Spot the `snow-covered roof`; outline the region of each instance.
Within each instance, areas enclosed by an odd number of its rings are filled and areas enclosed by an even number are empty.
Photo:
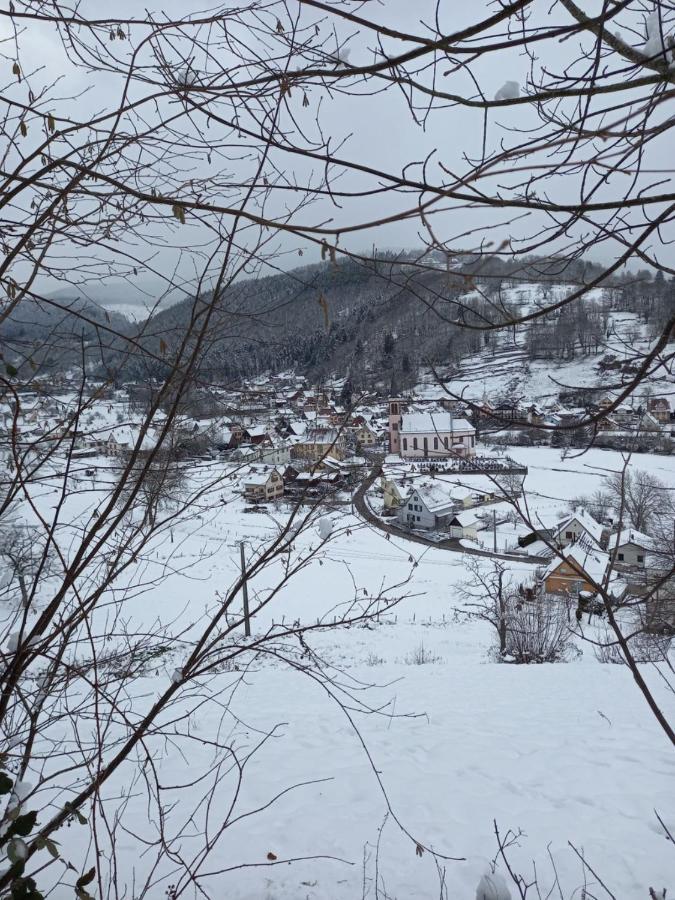
[[[465,419],[457,418],[446,412],[436,412],[432,413],[407,413],[403,415],[400,427],[400,432],[405,434],[426,433],[450,433],[463,432],[474,433],[476,429]]]
[[[437,513],[445,509],[449,509],[453,508],[456,502],[451,494],[448,490],[439,484],[423,485],[414,488],[410,495],[417,494],[428,510],[432,513]]]
[[[278,474],[277,470],[273,468],[268,470],[258,471],[253,470],[242,478],[244,486],[264,486],[275,472]]]
[[[609,562],[608,554],[593,548],[586,542],[581,540],[563,549],[562,554],[564,560],[576,565],[580,569],[595,583],[600,583],[604,576]],[[562,562],[559,556],[555,556],[549,564],[544,573],[545,577],[558,569]]]
[[[474,526],[479,524],[479,521],[474,511],[465,511],[458,512],[455,518],[459,525],[464,528]]]
[[[577,509],[574,513],[565,518],[559,525],[557,529],[558,533],[562,532],[570,523],[576,520],[582,527],[598,544],[602,538],[603,526],[599,523],[588,513],[581,509]]]
[[[654,541],[647,535],[631,528],[626,528],[616,534],[609,537],[608,548],[610,550],[630,544],[633,544],[645,550],[652,550],[654,547]]]
[[[260,437],[266,435],[266,431],[265,427],[261,426],[254,426],[247,429],[250,437]]]

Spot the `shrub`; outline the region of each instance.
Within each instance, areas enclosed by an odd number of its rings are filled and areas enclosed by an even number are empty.
[[[670,635],[651,634],[641,631],[627,637],[627,642],[632,655],[637,663],[649,663],[662,662],[667,659],[672,640]],[[620,646],[613,631],[607,628],[604,636],[594,650],[596,658],[600,663],[625,664],[625,659]]]
[[[420,643],[414,650],[406,655],[404,660],[407,665],[423,665],[436,663],[441,661],[440,657],[436,656],[426,649],[423,643]]]
[[[512,603],[508,615],[508,621],[505,652],[500,656],[503,661],[524,664],[566,661],[575,650],[565,612],[561,604],[547,600],[537,600],[532,602],[524,602]]]

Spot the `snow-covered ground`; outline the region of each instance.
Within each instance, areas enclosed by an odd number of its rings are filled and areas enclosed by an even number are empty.
[[[580,387],[602,387],[606,377],[597,367],[600,359],[609,353],[621,361],[648,350],[650,343],[649,329],[635,312],[612,311],[607,314],[607,330],[597,352],[586,356],[578,352],[574,359],[530,360],[526,345],[529,322],[517,327],[516,332],[509,330],[492,337],[492,343],[477,353],[464,358],[458,368],[451,372],[451,390],[455,393],[476,401],[484,396],[492,400],[502,395],[544,403],[557,399],[561,389]],[[560,301],[575,289],[570,285],[554,285],[545,289],[539,284],[523,285],[503,290],[502,301],[522,316],[543,308],[549,303]],[[661,391],[671,386],[672,377],[667,370],[659,369],[644,382]],[[423,398],[427,389],[436,397],[439,391],[432,373],[415,390]],[[586,304],[601,303],[605,289],[594,289],[585,298]],[[468,303],[472,294],[467,294]]]
[[[343,690],[341,705],[303,663],[290,668],[272,657],[257,657],[245,672],[218,672],[208,682],[211,698],[191,720],[193,739],[148,739],[162,784],[175,786],[171,823],[189,811],[196,790],[206,791],[207,782],[179,790],[214,761],[213,736],[226,734],[241,758],[271,732],[247,764],[235,812],[266,808],[229,828],[203,867],[199,886],[207,896],[247,900],[354,900],[379,897],[413,900],[439,897],[438,862],[444,870],[448,898],[472,898],[481,875],[498,849],[494,831],[523,833],[508,854],[511,864],[529,880],[535,864],[543,897],[555,883],[554,863],[564,898],[580,897],[583,884],[594,898],[610,897],[580,860],[582,856],[617,899],[647,900],[649,886],[674,888],[673,848],[656,820],[655,809],[673,830],[673,752],[624,667],[599,664],[589,644],[580,644],[581,658],[563,665],[503,666],[490,661],[491,626],[456,615],[462,604],[458,587],[468,576],[463,555],[390,538],[361,522],[347,506],[332,515],[335,536],[253,622],[253,639],[279,622],[330,623],[348,601],[393,587],[399,602],[375,624],[309,632],[305,640]],[[148,588],[130,592],[123,608],[128,629],[162,620],[183,641],[238,577],[240,540],[250,557],[277,534],[284,513],[246,514],[232,484],[217,488],[225,503],[210,504],[153,550],[137,578]],[[595,490],[608,470],[619,467],[620,455],[596,449],[577,459],[549,449],[514,448],[507,452],[530,468],[524,488],[543,508]],[[135,686],[133,702],[140,713],[182,663],[180,641]],[[77,522],[88,516],[105,495],[105,478],[86,482],[68,500],[64,520]],[[156,834],[157,820],[139,784],[129,797],[126,815],[142,835]],[[117,846],[125,881],[147,872],[151,862],[130,835]],[[634,462],[675,486],[675,458],[636,455]],[[218,788],[209,821],[214,833],[226,813],[235,783],[229,774]],[[87,829],[74,824],[67,835],[69,857],[84,871]],[[280,561],[250,582],[251,598],[264,595],[280,576]],[[652,666],[643,671],[664,709],[675,715],[675,703]],[[127,766],[107,789],[111,810],[120,790],[129,788],[132,772]],[[219,461],[193,470],[192,485],[227,471]],[[184,857],[200,850],[204,842],[187,828],[180,847]],[[297,539],[297,553],[319,543],[316,526]],[[152,895],[163,898],[172,871],[165,867]],[[47,485],[39,501],[47,510],[54,502]],[[73,895],[61,886],[51,896],[59,900]],[[532,566],[512,563],[514,578]]]

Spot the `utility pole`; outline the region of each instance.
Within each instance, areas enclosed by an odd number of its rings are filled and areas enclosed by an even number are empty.
[[[245,636],[248,637],[251,635],[250,624],[249,603],[247,582],[245,554],[244,547],[244,541],[240,541],[241,572],[242,582],[243,600],[244,620]]]
[[[497,544],[496,521],[496,510],[493,509],[493,552],[496,553],[497,551]]]

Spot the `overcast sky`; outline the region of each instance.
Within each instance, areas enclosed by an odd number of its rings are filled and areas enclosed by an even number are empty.
[[[324,136],[330,135],[333,147],[343,142],[341,156],[397,174],[412,163],[429,157],[430,181],[445,180],[439,164],[458,174],[470,168],[467,159],[478,157],[484,136],[482,112],[456,106],[432,110],[422,124],[414,122],[401,91],[395,88],[377,95],[358,86],[350,97],[342,96],[319,86],[307,91],[309,107],[303,107],[301,93],[290,103],[295,121],[311,129],[318,111]],[[38,70],[30,77],[33,89],[60,76],[59,94],[77,96],[77,102],[63,103],[56,112],[82,120],[116,104],[123,88],[122,77],[88,72],[69,63],[57,36],[48,25],[29,23],[19,42],[22,70]],[[474,237],[455,237],[479,225],[488,226],[494,243],[535,233],[543,223],[532,218],[509,225],[505,224],[513,214],[455,209],[434,218],[438,235],[464,250],[476,245]],[[349,6],[365,18],[405,31],[431,36],[437,5],[426,0],[373,0],[362,5]],[[327,199],[299,216],[299,220],[310,224],[331,222],[341,226],[380,218],[404,207],[402,196],[353,199],[339,208]],[[472,67],[473,76],[489,99],[508,79],[524,86],[530,73],[530,61],[520,50],[505,50]],[[342,245],[357,251],[370,247],[413,248],[421,245],[421,226],[419,220],[399,222],[341,239]],[[521,107],[489,112],[485,135],[488,148],[496,148],[500,141],[514,139],[505,129],[532,127],[536,121],[531,110]],[[447,2],[438,5],[442,31],[456,30],[496,11],[496,4]],[[581,40],[545,43],[534,65],[535,78],[543,65],[549,72],[559,70],[577,55]],[[344,24],[337,36],[339,43],[348,38],[349,63],[356,66],[373,60],[374,34]],[[194,268],[185,258],[179,263],[179,248],[189,232],[176,233],[175,245],[163,238],[152,261],[155,269],[173,273],[177,264],[184,277],[190,277]],[[296,237],[283,237],[274,244],[287,253],[277,261],[282,268],[319,259],[317,248],[305,246]],[[87,16],[139,16],[139,4],[130,0],[116,0],[114,7],[103,0],[86,0],[79,7]],[[439,88],[467,96],[476,94],[476,87],[466,73],[444,74],[448,66],[441,64],[436,73]],[[548,1],[535,4],[530,24],[568,24],[568,13]],[[205,6],[192,0],[165,0],[156,12],[157,19],[201,13]],[[279,152],[272,157],[275,165],[300,181],[313,177],[308,164]],[[649,165],[654,169],[669,169],[672,152],[667,139],[649,151]],[[565,198],[573,195],[578,185],[578,174],[548,186],[551,195]],[[626,24],[625,37],[631,44],[639,44],[643,17],[636,13]],[[0,32],[5,58],[12,58],[12,41],[6,18],[0,20]],[[373,182],[348,175],[337,183],[343,187],[373,186]],[[594,257],[608,263],[619,248],[603,245]],[[393,39],[384,45],[386,54],[400,53],[407,45]],[[142,273],[137,280],[153,293],[157,277]],[[302,8],[303,21],[314,22],[322,17],[314,9]],[[189,241],[199,242],[198,229],[191,223]],[[608,197],[619,188],[616,177],[606,188]],[[585,3],[584,8],[591,13],[599,3]],[[286,7],[295,15],[298,5],[290,1]],[[283,127],[295,127],[288,115]],[[653,6],[648,1],[642,5],[646,13]],[[633,35],[626,29],[629,24],[636,26]],[[419,167],[408,172],[418,176]],[[107,290],[116,292],[116,282]],[[411,195],[411,206],[419,199]],[[120,42],[119,53],[127,50]],[[295,254],[303,249],[302,260]]]

